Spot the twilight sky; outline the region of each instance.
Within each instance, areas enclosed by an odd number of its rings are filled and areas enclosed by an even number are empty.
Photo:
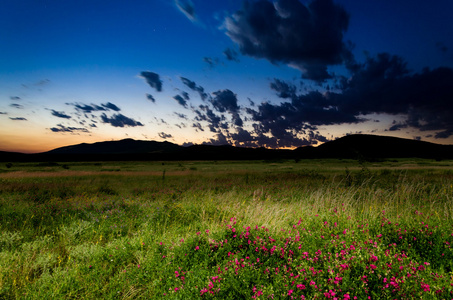
[[[193,143],[228,144],[239,146],[282,148],[315,145],[353,132],[412,138],[453,145],[453,1],[387,0],[356,1],[352,0],[231,0],[219,1],[197,0],[17,0],[0,2],[0,151],[39,152],[71,144],[128,138],[163,141],[186,145]]]

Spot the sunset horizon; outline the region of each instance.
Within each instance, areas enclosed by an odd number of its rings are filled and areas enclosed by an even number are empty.
[[[66,1],[58,3],[25,0],[5,3],[0,13],[0,43],[5,46],[0,62],[0,151],[27,153],[39,153],[65,146],[131,138],[135,140],[166,141],[179,145],[201,144],[292,149],[303,146],[317,146],[344,136],[358,133],[406,138],[446,145],[453,145],[453,40],[453,27],[449,18],[453,3],[446,0],[429,3],[421,1],[361,2],[346,0],[272,0],[210,2],[199,0],[150,1],[140,0],[129,3],[118,1]]]

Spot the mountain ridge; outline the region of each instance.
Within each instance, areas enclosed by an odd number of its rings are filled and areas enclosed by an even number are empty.
[[[7,152],[0,152],[0,161],[31,161],[35,160],[42,161],[80,161],[87,160],[91,161],[98,160],[262,160],[332,158],[376,160],[375,159],[415,157],[437,159],[453,159],[453,145],[444,145],[427,142],[395,137],[360,134],[345,136],[335,140],[329,141],[317,147],[307,146],[297,148],[293,150],[237,147],[229,145],[218,146],[201,144],[184,147],[167,141],[161,142],[155,141],[135,140],[130,138],[117,141],[106,141],[91,143],[83,143],[56,148],[46,152],[30,154]]]

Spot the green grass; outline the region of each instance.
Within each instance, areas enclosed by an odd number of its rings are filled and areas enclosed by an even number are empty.
[[[259,162],[121,162],[38,164],[14,164],[0,173],[0,299],[204,299],[289,299],[314,298],[365,299],[451,299],[453,290],[453,185],[452,161],[406,160],[362,164],[348,160],[330,160]]]

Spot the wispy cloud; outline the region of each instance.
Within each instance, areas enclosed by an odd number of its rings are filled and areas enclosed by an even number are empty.
[[[147,71],[142,71],[139,76],[145,79],[149,86],[153,88],[158,92],[161,92],[162,90],[162,81],[160,78],[159,74],[153,72]]]
[[[61,111],[57,111],[52,109],[51,112],[52,115],[60,118],[69,119],[72,117],[70,116],[65,113]]]
[[[110,102],[103,104],[101,104],[102,106],[103,107],[110,110],[117,111],[117,112],[121,110],[119,107],[114,104]]]
[[[24,107],[24,106],[19,104],[13,103],[14,104],[10,104],[9,106],[17,109],[23,109]]]
[[[191,0],[175,0],[175,4],[179,11],[181,11],[190,21],[195,22],[197,21],[197,18],[194,5]]]
[[[27,119],[23,117],[10,117],[9,119],[16,121],[27,121]]]
[[[155,99],[152,95],[147,93],[146,96],[147,99],[154,103],[155,103],[156,100]]]
[[[114,127],[129,127],[144,126],[143,124],[135,120],[125,116],[121,114],[115,114],[111,117],[109,117],[105,114],[102,114],[101,117],[103,123],[106,123],[111,125]]]
[[[173,138],[173,137],[171,134],[167,134],[163,132],[159,132],[161,133],[158,133],[159,137],[163,139]]]
[[[89,130],[85,128],[69,127],[67,127],[61,124],[56,124],[57,127],[53,127],[49,129],[53,132],[63,132],[72,133],[89,133]]]

